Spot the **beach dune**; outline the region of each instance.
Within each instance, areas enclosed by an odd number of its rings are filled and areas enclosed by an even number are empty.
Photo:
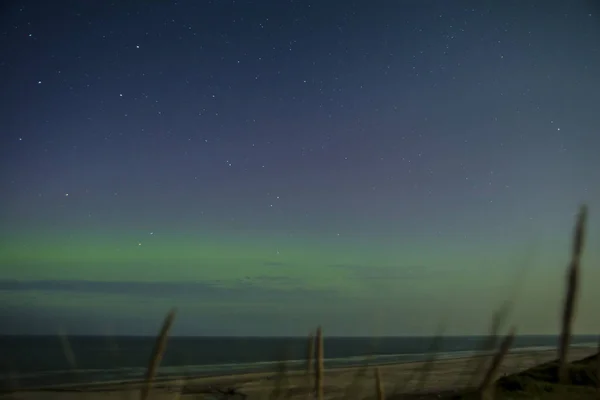
[[[294,371],[286,374],[262,373],[210,377],[182,380],[172,379],[156,382],[148,398],[157,400],[170,399],[271,399],[275,398],[298,399],[306,399],[309,392],[307,388],[308,379],[304,371]],[[438,360],[430,364],[429,372],[423,373],[425,362],[418,362],[382,365],[378,366],[381,376],[382,385],[386,394],[423,392],[430,393],[462,390],[470,383],[480,383],[472,380],[475,365],[473,357],[462,358]],[[31,391],[24,391],[3,395],[1,399],[44,400],[85,400],[108,399],[121,400],[132,399],[139,400],[141,383],[112,382],[104,384],[91,384],[84,386],[67,386]],[[375,396],[375,381],[374,368],[368,367],[330,369],[324,373],[324,399],[345,398],[361,399]],[[510,353],[504,358],[499,372],[500,376],[514,373],[557,358],[557,351],[540,351],[536,352]],[[569,360],[577,360],[595,353],[595,348],[573,348],[569,353]]]

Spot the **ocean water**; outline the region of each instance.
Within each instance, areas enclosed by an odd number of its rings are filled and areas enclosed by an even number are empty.
[[[70,361],[66,355],[64,343],[56,336],[0,336],[0,377],[2,386],[35,387],[75,383],[101,382],[119,380],[135,380],[143,377],[155,341],[154,337],[117,337],[89,336],[69,337],[67,341],[72,357]],[[303,368],[307,350],[307,338],[171,337],[158,374],[162,376],[202,376],[264,371],[274,371],[279,360],[288,360],[290,368]],[[371,363],[392,363],[417,361],[426,359],[433,340],[429,337],[342,338],[326,337],[324,341],[326,368],[360,365],[369,357]],[[444,337],[437,354],[438,358],[457,358],[471,355],[483,345],[485,337],[479,336]],[[548,350],[557,348],[558,336],[519,336],[514,342],[513,351],[525,351]],[[596,346],[597,336],[574,336],[572,344],[578,346]]]

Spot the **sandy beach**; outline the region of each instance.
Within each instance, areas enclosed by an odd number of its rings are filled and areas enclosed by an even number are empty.
[[[283,379],[272,373],[261,373],[190,379],[184,382],[176,379],[157,382],[150,395],[149,399],[193,399],[245,398],[237,395],[229,396],[220,395],[218,391],[226,391],[231,388],[235,388],[237,392],[245,394],[247,399],[256,399],[267,398],[278,386],[282,393],[281,397],[292,398],[306,398],[307,377],[303,371],[287,373]],[[385,392],[389,394],[395,393],[430,392],[458,390],[467,386],[471,380],[476,363],[473,357],[434,361],[425,384],[420,384],[424,362],[419,362],[383,365],[379,367]],[[140,383],[125,383],[113,382],[111,383],[72,387],[64,387],[33,391],[23,391],[11,394],[3,395],[1,399],[46,400],[140,399]],[[325,372],[325,398],[364,398],[374,394],[375,382],[372,368],[355,367],[349,368],[332,369]],[[511,353],[504,359],[499,375],[514,373],[556,358],[556,350],[522,353]],[[594,353],[593,348],[575,348],[570,353],[570,360],[580,359]]]

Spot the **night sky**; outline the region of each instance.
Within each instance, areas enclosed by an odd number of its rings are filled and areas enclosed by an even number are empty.
[[[171,305],[180,311],[173,333],[192,335],[302,335],[321,322],[327,335],[379,335],[432,334],[441,321],[454,335],[486,332],[492,311],[510,297],[517,301],[512,320],[520,333],[556,333],[574,215],[582,202],[590,206],[590,229],[576,332],[599,332],[597,313],[600,252],[596,214],[600,206],[600,8],[591,1],[283,1],[149,1],[42,1],[2,1],[0,21],[0,333],[83,333],[152,334]]]

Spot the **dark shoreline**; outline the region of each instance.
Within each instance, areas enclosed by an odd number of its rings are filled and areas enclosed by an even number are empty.
[[[137,379],[123,380],[92,381],[83,383],[74,382],[51,385],[36,385],[16,388],[0,387],[0,394],[37,391],[68,392],[95,392],[112,391],[140,386],[144,381],[143,377]],[[166,383],[178,381],[188,382],[200,379],[222,380],[231,383],[242,383],[252,377],[251,381],[258,378],[265,379],[271,379],[276,372],[271,370],[267,371],[256,370],[250,371],[232,371],[222,373],[211,373],[189,376],[177,375],[159,376],[155,378],[156,387],[167,386]],[[391,366],[417,364],[425,362],[425,360],[412,360],[400,362],[380,362],[366,363],[370,367],[387,367]],[[490,354],[476,354],[463,356],[439,358],[435,360],[436,363],[488,357]],[[543,355],[557,351],[555,349],[532,351],[519,351],[515,349],[509,354],[528,356]],[[334,373],[347,370],[354,370],[365,366],[365,363],[327,369],[327,373]],[[303,373],[303,367],[289,368],[289,373],[295,375]],[[589,348],[586,346],[572,346],[573,349],[582,348]],[[594,351],[590,346],[590,352]]]

